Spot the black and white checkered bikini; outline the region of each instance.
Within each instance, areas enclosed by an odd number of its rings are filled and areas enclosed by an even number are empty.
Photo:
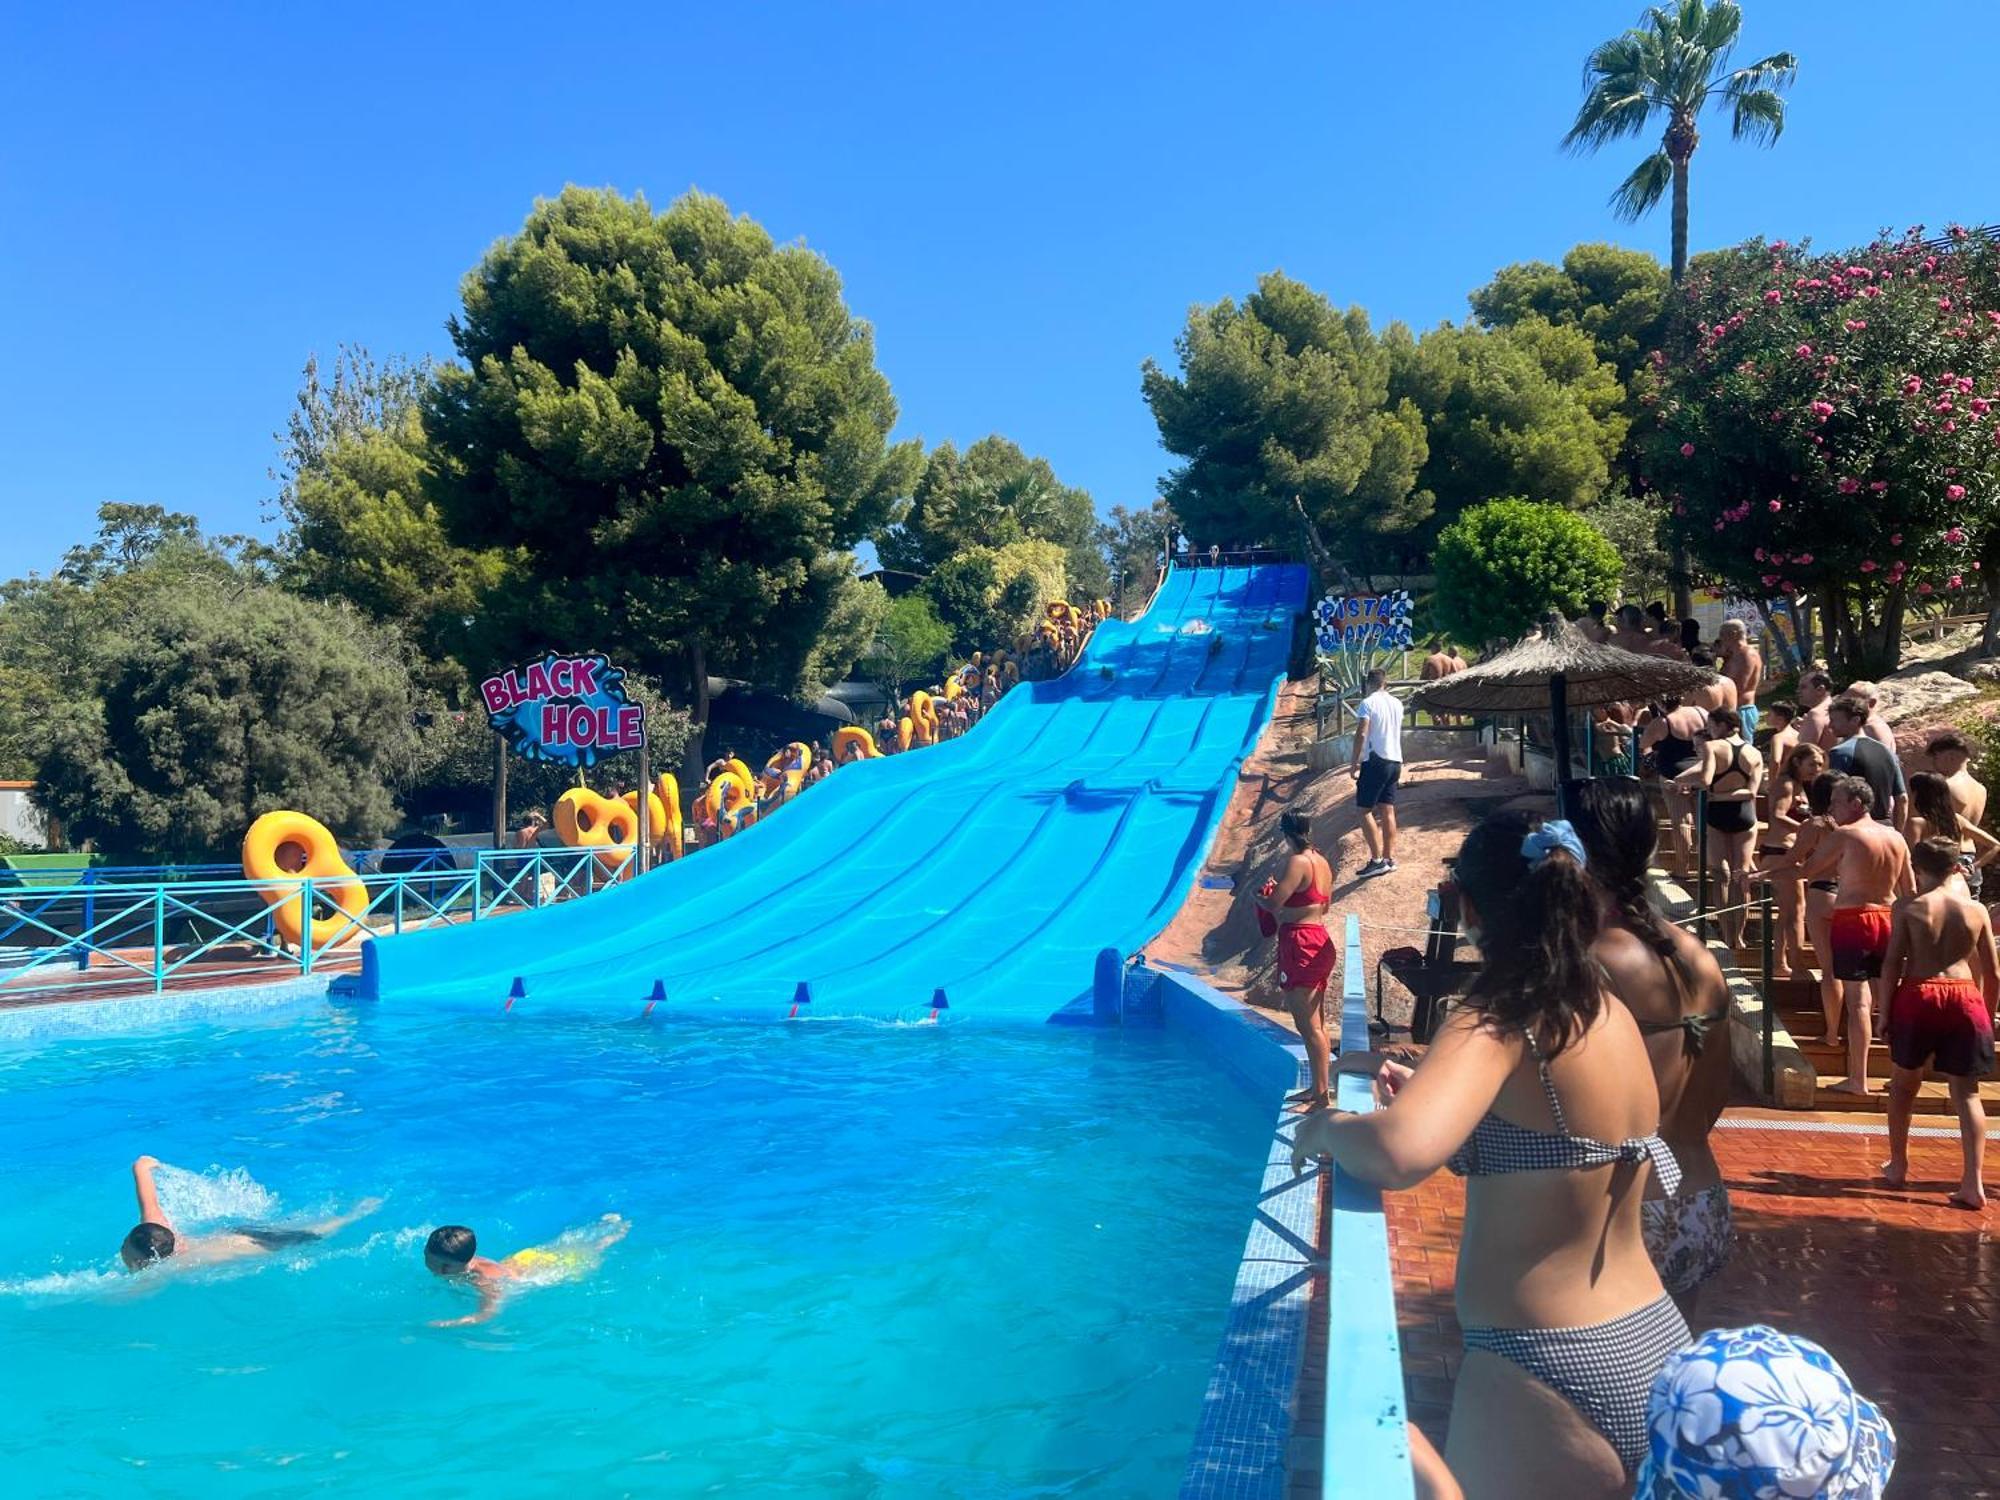
[[[1610,1442],[1629,1471],[1634,1470],[1647,1449],[1647,1412],[1652,1383],[1667,1356],[1691,1341],[1687,1325],[1670,1297],[1664,1297],[1608,1322],[1571,1328],[1464,1328],[1465,1347],[1490,1351],[1514,1363],[1570,1401]],[[1483,1176],[1523,1171],[1575,1169],[1650,1160],[1665,1192],[1674,1193],[1681,1175],[1670,1149],[1657,1133],[1612,1144],[1570,1134],[1545,1061],[1530,1035],[1528,1042],[1557,1131],[1550,1133],[1527,1128],[1488,1112],[1447,1166],[1459,1176]]]

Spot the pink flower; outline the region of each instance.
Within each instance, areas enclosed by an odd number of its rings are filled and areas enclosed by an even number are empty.
[[[1906,377],[1902,383],[1902,390],[1905,395],[1914,395],[1920,393],[1922,386],[1921,378],[1915,375],[1911,375]]]
[[[1962,575],[1952,575],[1948,580],[1947,584],[1948,588],[1955,590],[1961,588],[1963,585]]]
[[[1984,416],[1990,409],[1990,402],[1984,397],[1975,397],[1970,403],[1970,410],[1976,416]]]
[[[1940,397],[1933,407],[1934,411],[1939,414],[1950,414],[1955,408],[1953,400],[1950,396]]]
[[[1904,539],[1902,533],[1891,534],[1890,541],[1891,546],[1901,547]]]
[[[1944,538],[1950,545],[1962,545],[1966,538],[1966,533],[1961,527],[1953,526],[1944,533]]]
[[[1868,326],[1865,319],[1850,319],[1845,321],[1844,326],[1847,331],[1853,332],[1863,330]]]
[[[1837,492],[1844,495],[1859,493],[1861,487],[1860,482],[1850,477],[1842,477],[1837,484]]]
[[[1782,300],[1782,289],[1773,288],[1766,291],[1763,295],[1763,300],[1768,304],[1779,304]]]
[[[1813,561],[1813,555],[1809,552],[1799,554],[1793,561],[1802,566],[1809,566]]]
[[[1796,347],[1795,355],[1800,358],[1810,358],[1813,353],[1812,346],[1808,343],[1802,343]]]
[[[1695,446],[1690,442],[1685,442],[1681,445],[1680,452],[1684,458],[1694,456],[1696,451]]]
[[[1946,491],[1947,499],[1955,502],[1963,499],[1966,494],[1965,486],[1958,484],[1947,485]]]
[[[1870,483],[1869,487],[1872,492],[1879,494],[1886,493],[1889,488],[1888,482],[1878,480]]]
[[[1773,587],[1778,581],[1778,575],[1774,574],[1765,574],[1761,576],[1761,580],[1766,588]]]
[[[1831,403],[1822,400],[1809,403],[1809,411],[1823,423],[1836,409]]]
[[[1933,592],[1933,588],[1931,584],[1927,582],[1921,582],[1918,586],[1918,592],[1923,595],[1928,595]]]
[[[1770,512],[1777,513],[1782,510],[1782,501],[1776,497],[1767,502],[1767,507]]]
[[[1937,301],[1937,305],[1940,310],[1949,311],[1952,307],[1952,299],[1948,296],[1942,296]]]
[[[1725,520],[1719,519],[1713,523],[1713,531],[1720,532],[1725,529]]]
[[[1753,555],[1754,559],[1760,562],[1766,560],[1766,550],[1760,547],[1754,550]]]
[[[1971,393],[1974,389],[1974,380],[1970,377],[1960,376],[1956,382],[1958,389],[1962,392]]]
[[[1860,565],[1860,570],[1864,573],[1873,573],[1879,569],[1879,565],[1874,559],[1865,559]]]
[[[1870,285],[1862,288],[1862,296],[1869,298],[1875,298],[1881,296],[1881,291],[1878,286]]]

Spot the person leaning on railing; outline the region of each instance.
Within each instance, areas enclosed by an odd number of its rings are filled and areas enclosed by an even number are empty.
[[[1648,1392],[1664,1359],[1689,1341],[1688,1327],[1662,1285],[1640,1234],[1641,1199],[1654,1173],[1670,1192],[1680,1172],[1659,1130],[1660,1107],[1643,1039],[1630,1013],[1610,995],[1592,948],[1601,926],[1599,894],[1586,874],[1587,855],[1571,826],[1504,811],[1482,821],[1465,840],[1454,867],[1467,935],[1481,951],[1481,970],[1414,1070],[1384,1061],[1376,1074],[1389,1106],[1363,1115],[1330,1110],[1306,1116],[1295,1130],[1293,1161],[1329,1155],[1339,1170],[1388,1189],[1412,1188],[1446,1165],[1469,1179],[1455,1295],[1467,1351],[1455,1385],[1446,1458],[1455,1475],[1482,1475],[1495,1493],[1561,1496],[1568,1500],[1629,1495],[1630,1475],[1646,1452]]]

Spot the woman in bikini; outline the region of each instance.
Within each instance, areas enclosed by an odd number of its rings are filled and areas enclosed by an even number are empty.
[[[1810,813],[1804,791],[1827,768],[1826,753],[1815,744],[1798,744],[1783,757],[1768,797],[1769,816],[1757,847],[1759,863],[1770,881],[1778,912],[1780,939],[1774,953],[1773,978],[1787,980],[1813,962],[1805,923],[1804,883],[1790,857]]]
[[[1652,706],[1652,716],[1641,733],[1639,747],[1643,763],[1648,757],[1660,780],[1665,812],[1670,824],[1678,873],[1685,877],[1693,871],[1694,847],[1690,826],[1692,799],[1677,783],[1678,778],[1699,760],[1699,742],[1707,719],[1703,708],[1672,698]]]
[[[1277,937],[1278,983],[1308,1055],[1310,1087],[1291,1098],[1316,1110],[1331,1103],[1329,1077],[1331,1045],[1324,1014],[1324,994],[1339,957],[1324,921],[1330,909],[1333,869],[1326,857],[1311,845],[1307,815],[1289,810],[1281,816],[1280,826],[1287,848],[1280,870],[1265,881],[1255,897],[1265,935]]]
[[[1707,791],[1701,814],[1706,827],[1708,862],[1725,912],[1716,922],[1723,937],[1732,948],[1740,946],[1747,921],[1752,853],[1757,830],[1756,799],[1766,770],[1760,753],[1743,739],[1739,714],[1732,708],[1709,709],[1706,721],[1708,737],[1694,764],[1676,778],[1684,789]]]
[[[1635,1019],[1648,1051],[1660,1100],[1661,1130],[1681,1171],[1681,1186],[1669,1196],[1655,1178],[1642,1205],[1642,1229],[1653,1264],[1684,1316],[1692,1317],[1699,1287],[1725,1265],[1734,1242],[1730,1199],[1708,1138],[1729,1097],[1732,1073],[1728,1026],[1728,985],[1715,959],[1693,935],[1663,920],[1650,901],[1648,872],[1658,836],[1652,808],[1637,783],[1600,780],[1585,784],[1577,792],[1577,829],[1587,852],[1589,873],[1603,895],[1602,928],[1592,949],[1613,990]]]
[[[1358,1178],[1392,1189],[1412,1188],[1446,1165],[1469,1178],[1455,1294],[1467,1350],[1455,1385],[1446,1461],[1474,1499],[1629,1496],[1632,1471],[1646,1451],[1648,1394],[1666,1355],[1688,1343],[1687,1325],[1660,1282],[1641,1236],[1641,1202],[1654,1175],[1671,1192],[1680,1172],[1659,1130],[1659,1103],[1644,1041],[1630,1013],[1610,995],[1591,947],[1599,933],[1601,897],[1586,873],[1587,856],[1571,826],[1504,811],[1487,818],[1467,837],[1455,865],[1466,932],[1482,954],[1482,968],[1415,1070],[1384,1062],[1376,1077],[1389,1106],[1361,1116],[1330,1110],[1308,1116],[1294,1134],[1294,1165],[1321,1154]]]
[[[1933,772],[1916,772],[1908,780],[1911,814],[1904,836],[1913,850],[1927,838],[1942,837],[1952,842],[1959,851],[1959,866],[1969,897],[1979,899],[1983,886],[1984,868],[2000,855],[2000,840],[1958,812],[1947,779]]]

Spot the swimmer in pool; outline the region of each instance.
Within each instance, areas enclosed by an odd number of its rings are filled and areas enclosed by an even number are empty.
[[[146,1154],[134,1161],[132,1169],[141,1222],[128,1233],[120,1248],[121,1261],[135,1273],[172,1258],[178,1265],[205,1265],[278,1252],[315,1242],[374,1212],[383,1202],[379,1197],[360,1201],[350,1213],[305,1226],[240,1225],[198,1236],[178,1233],[159,1204],[154,1182],[158,1159]]]
[[[495,1315],[506,1296],[519,1287],[571,1279],[596,1267],[604,1251],[627,1235],[631,1223],[615,1212],[602,1215],[595,1237],[519,1250],[499,1260],[478,1256],[474,1231],[461,1225],[441,1226],[430,1235],[425,1246],[425,1264],[436,1276],[469,1278],[479,1293],[480,1304],[476,1312],[459,1318],[433,1321],[432,1327],[454,1327],[483,1323]]]

